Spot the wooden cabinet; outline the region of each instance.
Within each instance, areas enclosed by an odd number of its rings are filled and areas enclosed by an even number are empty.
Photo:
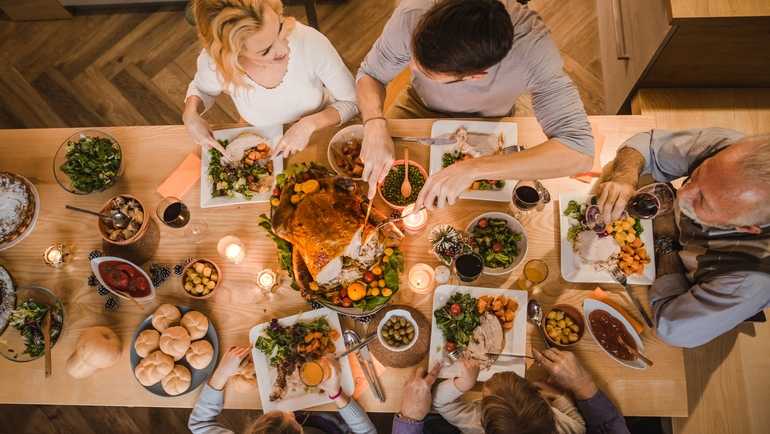
[[[770,87],[770,0],[597,0],[597,11],[606,106],[607,113],[628,113],[630,105],[630,99],[636,89],[647,87]]]

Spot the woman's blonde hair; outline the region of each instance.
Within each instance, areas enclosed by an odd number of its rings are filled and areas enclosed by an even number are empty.
[[[292,418],[287,417],[286,414],[280,411],[274,411],[272,412],[266,413],[259,418],[250,426],[244,431],[244,434],[302,434],[302,427]]]
[[[268,7],[281,16],[284,8],[280,0],[194,0],[193,8],[199,40],[214,61],[225,85],[231,84],[242,86],[244,82],[243,78],[246,74],[245,70],[239,61],[239,55],[244,46],[246,39],[261,28],[264,23],[264,7]]]

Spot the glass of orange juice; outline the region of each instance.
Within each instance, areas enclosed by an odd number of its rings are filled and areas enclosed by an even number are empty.
[[[543,282],[547,279],[549,271],[548,267],[545,261],[538,259],[532,259],[525,264],[522,274],[517,281],[516,284],[519,289],[530,291],[534,286]]]

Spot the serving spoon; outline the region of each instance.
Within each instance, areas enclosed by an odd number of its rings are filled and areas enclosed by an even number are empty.
[[[65,205],[65,208],[72,210],[97,216],[102,218],[102,219],[111,221],[114,227],[118,229],[122,229],[127,228],[131,220],[129,216],[123,213],[119,210],[111,210],[110,215],[105,214],[89,210],[76,207],[69,205]]]
[[[409,150],[407,147],[404,152],[404,179],[401,186],[401,194],[403,198],[409,198],[412,193],[412,187],[410,183],[408,175],[409,175]]]
[[[619,344],[626,348],[629,353],[639,359],[649,367],[653,366],[653,362],[651,360],[641,353],[635,348],[630,345],[618,334],[616,337]]]
[[[541,306],[538,301],[534,299],[530,299],[528,303],[527,310],[528,319],[537,326],[543,340],[546,348],[550,348],[551,345],[546,336],[542,326],[543,315],[543,311]]]

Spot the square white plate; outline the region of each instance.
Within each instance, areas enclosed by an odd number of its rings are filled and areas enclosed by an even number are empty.
[[[247,199],[242,195],[237,193],[232,197],[212,197],[213,186],[208,177],[208,171],[210,163],[210,155],[206,146],[202,146],[201,153],[201,161],[200,204],[200,208],[208,208],[255,203],[265,203],[269,202],[273,188],[266,192],[253,195],[251,199]],[[269,143],[271,148],[275,148],[282,137],[283,133],[283,128],[281,124],[273,127],[262,128],[250,127],[237,128],[218,130],[213,132],[215,139],[220,140],[230,140],[245,131],[252,131],[266,139]],[[273,158],[273,176],[274,178],[283,171],[283,158]]]
[[[486,295],[503,295],[516,300],[519,305],[515,315],[513,329],[504,332],[505,342],[502,353],[526,354],[526,342],[527,326],[526,322],[527,292],[525,291],[497,288],[470,287],[454,285],[442,285],[435,289],[431,314],[431,338],[429,352],[429,366],[434,366],[436,362],[444,360],[446,340],[443,333],[438,327],[433,312],[444,306],[454,293],[467,293],[476,298]],[[480,372],[478,381],[483,382],[489,379],[494,373],[512,371],[524,378],[526,366],[523,358],[500,357],[498,361],[489,368]],[[452,378],[459,373],[457,364],[440,369],[439,378]]]
[[[582,203],[588,199],[584,193],[559,193],[559,213],[560,249],[561,253],[560,262],[561,274],[566,281],[576,283],[616,283],[609,272],[605,270],[596,270],[592,265],[584,263],[575,253],[571,241],[567,239],[568,230],[574,220],[563,214],[570,200],[575,200]],[[651,261],[646,265],[642,275],[632,275],[627,278],[629,284],[642,285],[651,285],[655,279],[655,256],[652,221],[644,218],[641,222],[643,230],[641,238],[645,245]]]
[[[255,326],[250,330],[249,337],[263,412],[267,412],[276,410],[285,411],[296,411],[333,402],[326,393],[310,393],[294,396],[289,395],[284,399],[272,402],[268,399],[277,375],[277,369],[270,367],[268,357],[254,347],[257,339],[269,325],[269,321]],[[326,317],[331,327],[339,332],[339,337],[335,342],[336,354],[340,354],[346,350],[343,340],[338,314],[327,308],[322,308],[279,319],[279,324],[283,326],[289,326],[301,321],[311,321],[321,317]],[[339,361],[341,372],[339,373],[343,390],[350,396],[354,390],[354,383],[351,368],[347,357],[343,357]]]
[[[448,120],[440,120],[433,123],[430,137],[435,138],[445,134],[451,134],[461,127],[465,127],[469,132],[494,135],[503,134],[504,140],[503,149],[518,145],[517,123],[503,122]],[[511,200],[515,181],[506,180],[504,187],[500,190],[493,191],[467,190],[461,194],[459,198],[490,201],[507,202]],[[442,169],[442,156],[455,145],[438,145],[430,147],[429,175],[432,175]]]

